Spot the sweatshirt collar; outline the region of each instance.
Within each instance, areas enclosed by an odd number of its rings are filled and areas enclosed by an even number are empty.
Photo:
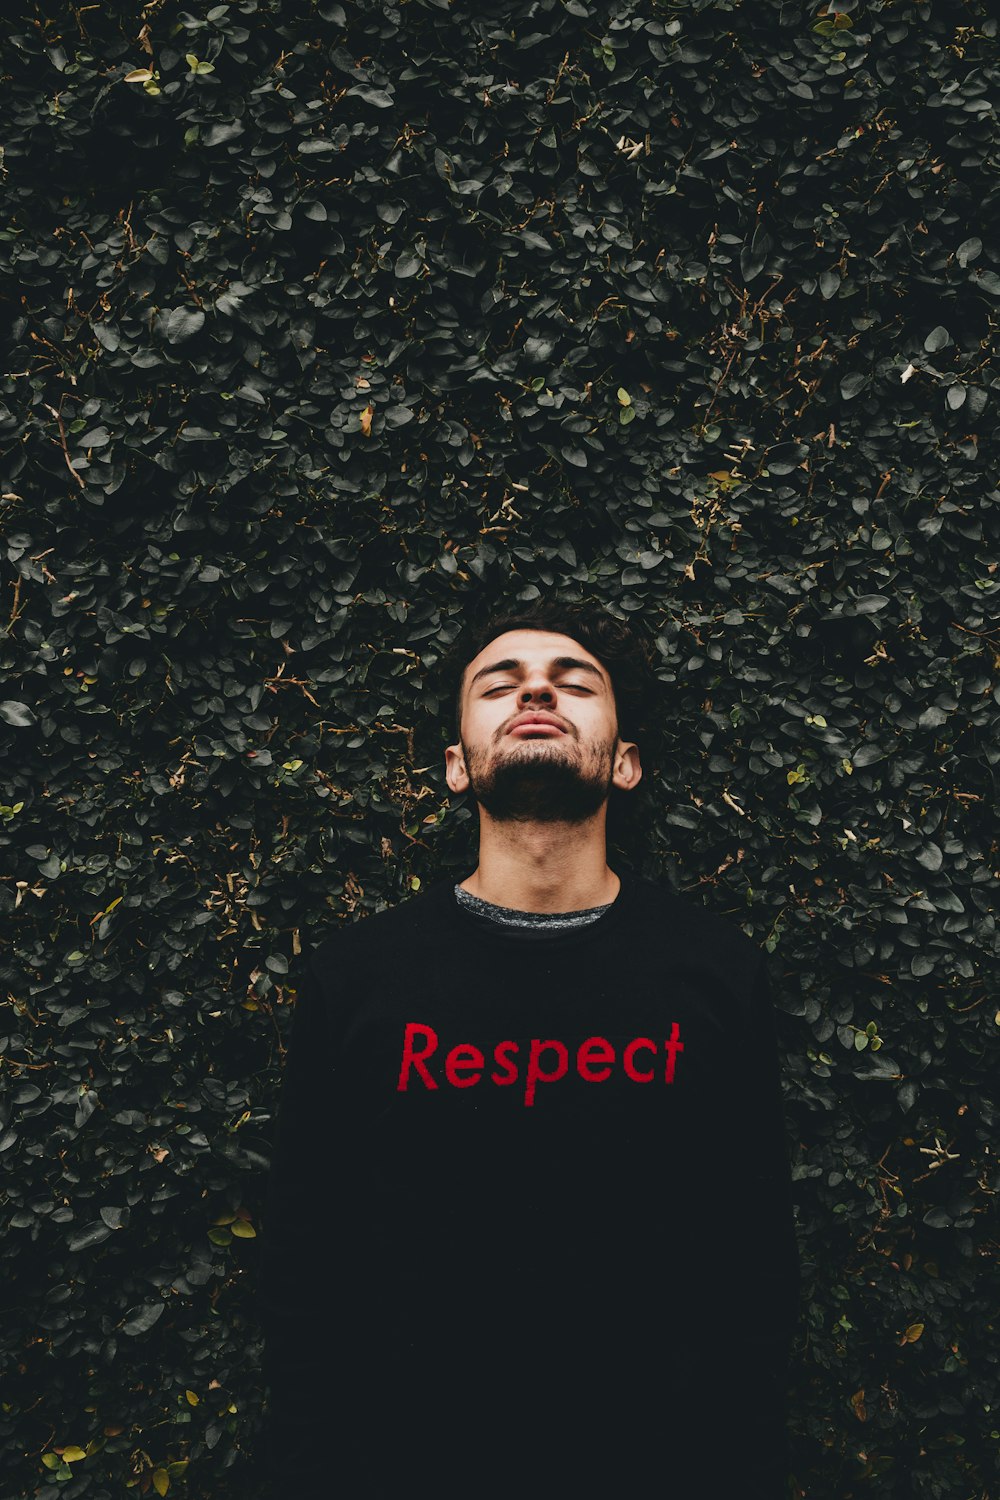
[[[449,927],[456,936],[479,937],[508,947],[527,941],[552,948],[573,947],[598,941],[603,943],[611,933],[615,932],[634,907],[638,891],[637,877],[623,867],[613,871],[618,874],[621,884],[617,895],[600,918],[575,927],[550,929],[543,926],[508,926],[470,910],[460,904],[454,892],[456,876],[452,875],[429,884],[424,895],[442,909]]]

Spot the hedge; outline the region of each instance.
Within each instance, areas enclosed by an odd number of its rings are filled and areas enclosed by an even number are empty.
[[[1000,757],[995,342],[1000,292],[997,21],[985,0],[856,4],[545,0],[484,9],[462,1],[37,4],[18,6],[1,43],[5,107],[0,277],[6,331],[0,413],[7,624],[0,642],[3,878],[3,1365],[0,1460],[6,1495],[255,1497],[263,1392],[253,1297],[264,1181],[301,954],[328,933],[474,866],[475,809],[444,782],[449,693],[439,665],[465,622],[542,597],[592,600],[649,632],[659,688],[642,750],[649,807],[629,857],[642,874],[732,917],[772,955],[806,1295],[790,1395],[795,1496],[981,1500],[997,1481],[996,763]],[[335,1483],[337,1434],[318,1433]]]

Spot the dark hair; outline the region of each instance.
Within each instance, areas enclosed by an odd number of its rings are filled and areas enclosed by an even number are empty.
[[[492,639],[514,629],[535,629],[567,635],[582,644],[607,670],[611,679],[620,739],[638,744],[648,715],[655,683],[653,648],[647,635],[595,605],[543,600],[536,604],[494,615],[483,621],[467,625],[441,658],[441,678],[446,699],[450,704],[455,741],[460,740],[462,691],[466,668]]]

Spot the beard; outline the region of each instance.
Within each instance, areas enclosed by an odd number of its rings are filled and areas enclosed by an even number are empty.
[[[496,822],[582,823],[594,817],[611,794],[616,739],[577,748],[577,744],[568,733],[561,736],[549,736],[503,743],[492,753],[461,745],[473,797]]]

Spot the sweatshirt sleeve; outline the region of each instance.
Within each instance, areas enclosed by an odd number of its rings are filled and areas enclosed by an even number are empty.
[[[323,1122],[329,1054],[324,995],[310,963],[305,962],[298,987],[278,1106],[277,1122],[267,1187],[257,1287],[257,1309],[263,1335],[263,1374],[268,1393],[263,1429],[263,1463],[267,1479],[266,1500],[281,1500],[318,1480],[325,1465],[322,1453],[328,1433],[329,1411],[323,1407],[323,1368],[330,1355],[320,1311],[329,1276],[322,1257],[330,1258],[324,1216],[328,1187],[324,1162],[330,1148]]]
[[[741,1297],[734,1328],[739,1381],[739,1418],[747,1443],[746,1500],[785,1500],[790,1463],[787,1430],[787,1386],[800,1309],[800,1264],[795,1229],[790,1161],[784,1111],[772,989],[763,951],[752,977],[741,1068],[741,1117],[745,1126],[745,1152],[733,1156],[742,1163],[742,1222],[738,1225]]]

